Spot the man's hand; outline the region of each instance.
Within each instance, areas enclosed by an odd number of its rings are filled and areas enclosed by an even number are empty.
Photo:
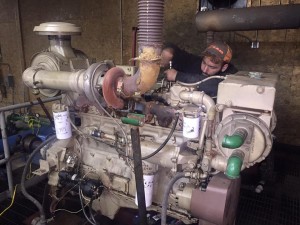
[[[164,72],[165,76],[166,75],[167,80],[171,81],[175,81],[176,80],[177,70],[173,69],[169,69],[165,71]]]

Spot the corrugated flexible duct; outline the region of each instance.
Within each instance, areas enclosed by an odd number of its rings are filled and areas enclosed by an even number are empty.
[[[224,9],[208,11],[202,11],[197,13],[196,18],[196,25],[198,30],[202,32],[213,31],[218,31],[222,32],[229,31],[239,31],[262,30],[285,29],[296,29],[300,27],[300,4],[292,4],[288,5],[264,6],[257,7],[243,8]]]

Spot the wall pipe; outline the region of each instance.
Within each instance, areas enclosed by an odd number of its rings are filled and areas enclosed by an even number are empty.
[[[24,39],[22,29],[20,7],[20,0],[18,0],[17,3],[15,11],[15,14],[16,28],[19,41],[17,42],[18,46],[18,49],[20,49],[19,60],[21,73],[25,70],[26,66],[26,62],[24,50]],[[29,91],[25,86],[23,86],[24,102],[26,102],[30,100]]]
[[[265,6],[258,7],[224,9],[220,10],[202,11],[198,12],[196,16],[196,25],[197,29],[201,32],[215,31],[219,32],[232,31],[266,30],[281,29],[296,29],[300,27],[300,4],[291,4],[287,5]]]
[[[136,56],[136,35],[137,37],[138,28],[136,27],[132,27],[132,58],[135,58]],[[131,63],[132,66],[135,66],[136,65],[136,61],[134,60],[132,60]]]

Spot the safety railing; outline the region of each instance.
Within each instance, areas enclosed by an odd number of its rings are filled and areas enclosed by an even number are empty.
[[[61,99],[61,95],[56,97],[52,97],[43,99],[41,99],[38,101],[27,102],[9,106],[1,107],[0,110],[0,122],[2,138],[3,146],[4,158],[0,160],[0,165],[6,164],[6,171],[8,186],[8,190],[4,191],[0,193],[0,201],[8,197],[13,195],[14,187],[12,172],[12,167],[10,159],[11,159],[10,151],[9,147],[7,134],[6,129],[6,123],[5,112],[18,109],[31,107],[32,106],[41,104],[41,102],[43,103],[55,101]]]

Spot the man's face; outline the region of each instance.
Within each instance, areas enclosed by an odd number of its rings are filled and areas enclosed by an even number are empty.
[[[227,67],[225,68],[223,67],[227,65],[228,67],[228,64],[223,65],[222,63],[217,64],[213,62],[212,62],[210,57],[204,56],[202,60],[201,67],[202,73],[207,76],[210,76],[218,74],[222,71],[224,71]]]

